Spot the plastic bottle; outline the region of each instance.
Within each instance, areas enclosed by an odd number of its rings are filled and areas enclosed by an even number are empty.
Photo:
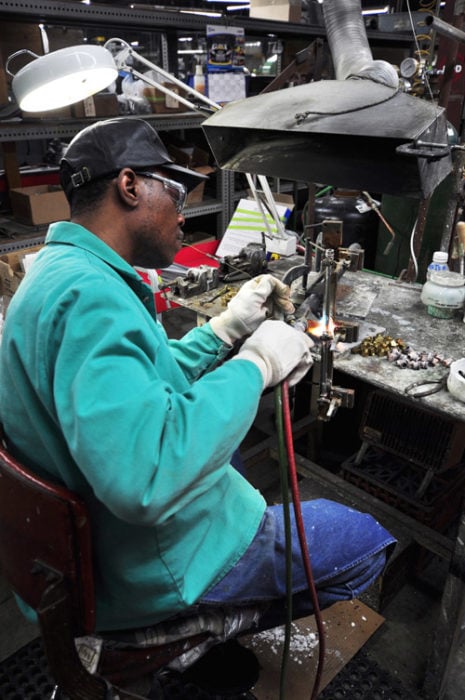
[[[193,82],[193,86],[199,93],[205,94],[205,74],[204,76],[202,65],[198,64],[197,63]]]
[[[428,314],[437,318],[447,319],[451,319],[455,316],[455,312],[463,308],[465,297],[464,277],[458,273],[445,270],[436,271],[432,270],[429,278],[423,286],[421,294],[421,300],[423,304],[427,306],[427,310]]]
[[[427,274],[426,276],[429,281],[430,275],[432,271],[449,271],[448,260],[448,256],[447,252],[437,251],[433,253],[433,258],[427,269]]]

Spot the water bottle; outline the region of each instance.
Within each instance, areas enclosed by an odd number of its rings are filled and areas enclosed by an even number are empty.
[[[432,262],[428,265],[427,272],[426,276],[429,281],[430,278],[430,273],[433,271],[449,271],[448,260],[448,256],[447,252],[439,251],[433,252],[433,257]]]

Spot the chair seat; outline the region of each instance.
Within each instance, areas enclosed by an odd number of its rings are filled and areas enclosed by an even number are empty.
[[[258,625],[261,611],[260,607],[234,608],[223,608],[202,606],[193,610],[190,615],[179,615],[150,627],[127,630],[84,636],[76,639],[76,647],[82,663],[91,674],[96,672],[114,683],[123,683],[155,670],[165,667],[182,672],[194,664],[211,648],[243,633],[248,633]]]

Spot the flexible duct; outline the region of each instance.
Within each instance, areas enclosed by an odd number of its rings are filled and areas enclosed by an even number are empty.
[[[351,78],[368,79],[396,89],[399,83],[397,72],[391,64],[382,60],[374,60],[369,46],[363,19],[360,0],[323,0],[322,5],[327,37],[333,61],[336,80],[344,80]]]

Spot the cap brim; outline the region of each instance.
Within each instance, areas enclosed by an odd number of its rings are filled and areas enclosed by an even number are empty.
[[[190,191],[200,183],[208,179],[208,175],[203,174],[187,168],[171,163],[164,163],[161,167],[169,172],[174,179],[185,185],[188,191]]]

